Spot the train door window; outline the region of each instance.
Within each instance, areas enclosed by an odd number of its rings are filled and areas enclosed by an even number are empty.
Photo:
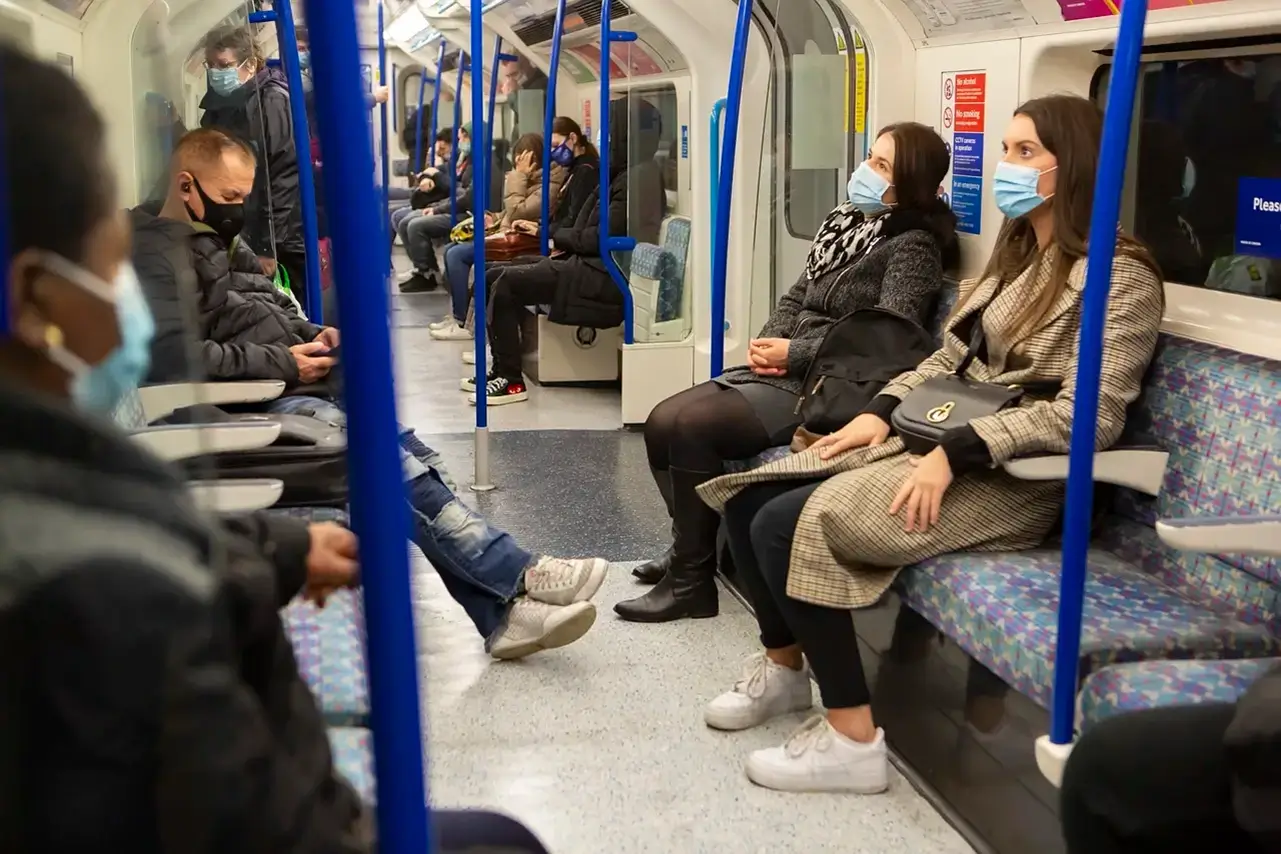
[[[625,162],[627,169],[627,213],[626,234],[638,241],[635,251],[615,254],[615,259],[632,289],[635,314],[635,334],[638,341],[682,340],[691,328],[690,290],[686,277],[691,229],[688,217],[675,216],[680,127],[678,98],[673,83],[637,86],[612,101],[610,129],[607,139],[611,170]],[[633,66],[626,53],[633,45],[624,43],[615,50],[614,59],[625,69]],[[611,222],[611,232],[617,234],[622,230]]]
[[[1133,201],[1127,205],[1123,225],[1152,250],[1168,282],[1271,299],[1281,299],[1281,45],[1244,52],[1169,54],[1144,64],[1127,174],[1134,176]],[[1111,66],[1103,66],[1096,76],[1092,92],[1101,105],[1105,101]]]
[[[542,133],[548,82],[546,74],[521,54],[516,61],[503,61],[499,70],[499,95],[503,96],[506,109],[511,119],[510,133],[507,138],[513,141],[525,133]]]
[[[783,132],[779,136],[784,156],[784,223],[793,236],[811,241],[827,214],[844,198],[844,185],[855,161],[855,66],[849,50],[854,38],[842,14],[826,0],[787,3],[773,21],[783,68],[783,79],[775,78],[775,86],[785,86],[775,97],[775,109],[781,111]]]

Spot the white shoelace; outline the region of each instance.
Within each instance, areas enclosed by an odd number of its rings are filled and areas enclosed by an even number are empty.
[[[490,396],[498,394],[506,390],[509,384],[505,378],[494,378],[486,382],[486,393]]]
[[[527,588],[535,590],[544,591],[552,589],[569,588],[574,587],[578,580],[578,568],[572,564],[562,560],[548,557],[544,557],[537,562],[532,579],[527,576]]]
[[[745,663],[742,675],[734,686],[734,692],[743,694],[753,700],[758,700],[763,696],[767,683],[767,676],[769,668],[769,662],[767,656],[763,653],[759,653],[749,658]]]
[[[831,731],[824,717],[819,714],[810,719],[785,740],[783,747],[787,756],[794,759],[802,756],[812,748],[825,752],[832,745]]]

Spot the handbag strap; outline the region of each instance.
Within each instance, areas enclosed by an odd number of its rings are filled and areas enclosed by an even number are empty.
[[[985,340],[985,334],[983,326],[983,310],[979,310],[974,317],[974,326],[969,344],[967,353],[958,365],[954,372],[957,377],[964,378],[967,370],[977,356],[979,350]]]

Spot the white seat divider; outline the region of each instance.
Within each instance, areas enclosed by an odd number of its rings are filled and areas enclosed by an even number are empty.
[[[238,381],[158,384],[139,388],[138,393],[145,419],[150,423],[166,417],[179,409],[199,405],[211,405],[248,404],[264,402],[279,398],[285,389],[285,382],[277,380]]]
[[[188,484],[189,491],[198,506],[210,512],[224,514],[247,513],[271,507],[279,500],[283,492],[283,481],[276,479],[229,479],[220,481],[193,481]]]
[[[213,425],[169,425],[144,428],[131,434],[133,440],[156,456],[167,461],[176,461],[209,454],[260,449],[271,445],[280,435],[282,424],[278,422],[236,422]]]
[[[1169,455],[1166,451],[1154,449],[1116,449],[1095,453],[1093,481],[1127,487],[1155,497],[1160,491]],[[1005,462],[1002,467],[1010,474],[1019,479],[1033,481],[1067,480],[1070,457],[1066,455],[1044,455],[1019,458]]]

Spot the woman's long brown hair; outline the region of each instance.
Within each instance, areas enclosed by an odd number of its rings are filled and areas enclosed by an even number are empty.
[[[1007,282],[1016,278],[1032,265],[1040,265],[1050,254],[1054,266],[1046,288],[1026,306],[1010,327],[1018,339],[1038,331],[1066,288],[1073,265],[1086,256],[1102,130],[1102,113],[1091,100],[1071,95],[1051,95],[1030,100],[1016,109],[1014,115],[1023,115],[1031,119],[1043,146],[1057,158],[1056,187],[1052,202],[1052,241],[1058,252],[1044,253],[1040,251],[1032,224],[1027,217],[1007,219],[1002,226],[990,259],[979,280],[994,278]],[[1139,260],[1160,275],[1156,262],[1142,244],[1120,236],[1114,251]],[[958,313],[970,294],[963,294],[954,312]]]

